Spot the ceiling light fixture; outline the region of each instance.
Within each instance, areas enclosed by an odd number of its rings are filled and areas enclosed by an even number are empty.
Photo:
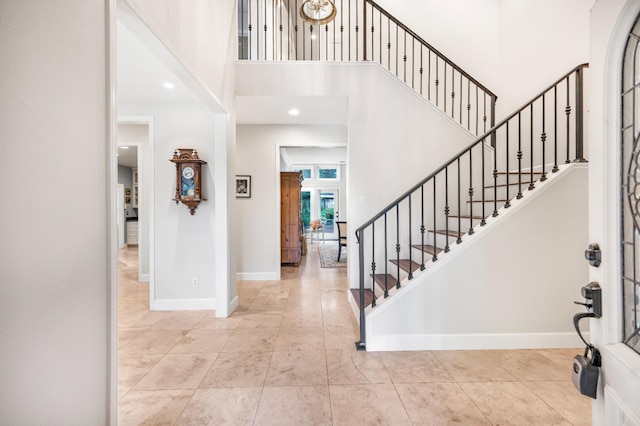
[[[288,114],[292,116],[298,116],[300,113],[299,109],[293,108],[292,109],[288,111]]]
[[[306,22],[312,25],[322,25],[327,24],[335,18],[337,11],[333,1],[329,0],[305,0],[300,9],[300,17]]]
[[[171,90],[175,88],[175,85],[173,83],[169,82],[164,82],[163,85],[164,88]]]
[[[129,146],[120,146],[121,149],[129,149]]]

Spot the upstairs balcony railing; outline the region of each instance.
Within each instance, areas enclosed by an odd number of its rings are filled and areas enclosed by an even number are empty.
[[[366,61],[377,62],[466,129],[478,136],[494,126],[496,95],[410,29],[371,0],[335,0],[336,16],[331,22],[321,25],[312,25],[300,18],[299,10],[305,0],[239,0],[239,21],[239,59],[254,61]]]

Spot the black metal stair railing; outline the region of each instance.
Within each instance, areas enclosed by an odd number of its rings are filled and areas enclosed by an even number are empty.
[[[374,2],[370,0],[334,0],[337,11],[335,19],[328,24],[315,26],[303,21],[298,12],[304,0],[240,0],[238,5],[239,21],[239,34],[238,47],[240,60],[263,61],[301,60],[308,61],[366,61],[377,62],[395,75],[419,94],[475,135],[482,135],[495,124],[495,105],[497,96],[440,52]]]
[[[463,236],[473,234],[475,226],[485,226],[487,217],[499,216],[501,207],[509,208],[512,200],[522,198],[524,192],[534,190],[537,182],[546,180],[549,173],[557,172],[562,163],[585,162],[583,147],[583,77],[588,64],[582,64],[572,70],[519,109],[478,138],[467,147],[394,201],[355,231],[358,246],[359,288],[353,293],[359,306],[360,330],[360,341],[355,343],[358,349],[366,349],[365,323],[366,318],[365,293],[371,301],[371,308],[375,308],[379,293],[386,298],[393,287],[400,288],[403,281],[412,279],[415,271],[425,269],[426,264],[437,261],[439,253],[449,251],[453,246],[463,242]],[[388,263],[395,264],[390,273],[386,272]],[[376,273],[382,264],[385,274]]]

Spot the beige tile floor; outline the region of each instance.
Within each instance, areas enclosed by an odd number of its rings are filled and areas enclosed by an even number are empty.
[[[371,353],[355,351],[354,344],[358,335],[356,321],[347,301],[346,271],[342,269],[322,269],[316,247],[312,245],[299,268],[283,268],[281,281],[238,282],[240,305],[230,318],[218,319],[213,312],[149,312],[148,307],[149,285],[137,282],[137,249],[129,248],[119,251],[119,425],[324,425],[399,425],[403,424],[444,425],[586,425],[591,424],[590,400],[579,395],[570,382],[571,360],[578,350],[458,351],[389,352]]]

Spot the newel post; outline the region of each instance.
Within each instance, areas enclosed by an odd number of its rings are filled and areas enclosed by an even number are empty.
[[[583,77],[584,67],[580,66],[576,71],[575,80],[576,102],[576,109],[575,122],[576,132],[575,136],[576,140],[575,153],[576,157],[574,162],[588,162],[584,157],[584,94],[583,96],[584,88],[584,81]]]

